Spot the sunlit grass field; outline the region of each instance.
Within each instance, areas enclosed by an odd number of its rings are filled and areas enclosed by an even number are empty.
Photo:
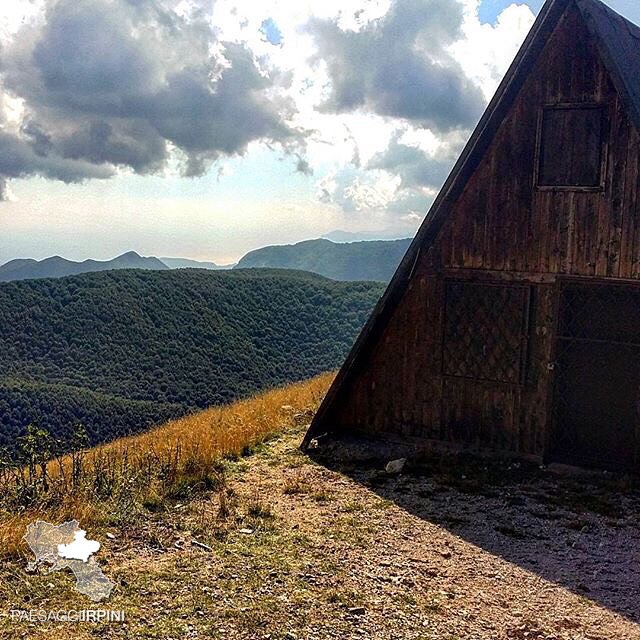
[[[52,460],[36,462],[29,468],[0,468],[0,557],[14,556],[26,552],[22,539],[27,525],[38,519],[58,523],[75,518],[85,526],[111,525],[130,521],[145,510],[160,509],[166,499],[185,499],[200,489],[214,489],[224,485],[224,469],[221,463],[225,458],[241,456],[269,438],[310,420],[333,378],[333,374],[323,374],[310,380],[274,389],[226,406],[217,406],[170,422],[138,435],[120,439],[98,447],[68,454]]]

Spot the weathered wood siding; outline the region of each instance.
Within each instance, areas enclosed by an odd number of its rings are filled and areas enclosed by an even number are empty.
[[[336,424],[367,431],[382,432],[542,456],[548,436],[556,297],[555,278],[560,274],[589,277],[640,279],[640,220],[637,209],[640,142],[577,9],[570,8],[557,26],[484,158],[468,182],[429,252],[423,252],[404,296],[378,342],[361,361],[358,374],[333,408],[329,419]],[[526,375],[522,384],[505,384],[442,376],[443,293],[447,277],[478,280],[527,282],[532,288],[531,327]],[[543,104],[595,102],[607,105],[604,187],[603,191],[538,189],[534,184],[538,122]]]
[[[550,40],[509,115],[500,128],[487,156],[469,182],[442,233],[438,243],[440,264],[447,267],[484,269],[530,273],[566,273],[575,275],[632,278],[639,277],[640,236],[636,211],[639,142],[637,133],[633,127],[580,17],[575,9],[567,14]],[[570,191],[533,188],[539,110],[547,103],[598,102],[607,106],[609,114],[604,191],[598,192],[574,190]],[[560,137],[557,142],[559,149],[567,142]]]

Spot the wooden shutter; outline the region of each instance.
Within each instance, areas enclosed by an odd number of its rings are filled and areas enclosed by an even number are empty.
[[[542,111],[539,125],[537,171],[537,186],[542,188],[575,189],[598,189],[602,188],[603,162],[603,137],[605,125],[605,111],[602,105],[591,104],[559,105],[545,107]]]

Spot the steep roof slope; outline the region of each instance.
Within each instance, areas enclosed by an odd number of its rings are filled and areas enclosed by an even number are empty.
[[[635,126],[640,129],[640,28],[620,15],[598,0],[575,0],[590,31],[595,38],[603,60],[611,76],[617,91],[623,99]]]

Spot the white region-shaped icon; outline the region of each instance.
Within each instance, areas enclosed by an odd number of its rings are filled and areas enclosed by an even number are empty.
[[[87,562],[90,557],[99,550],[101,546],[99,542],[86,539],[86,531],[80,529],[75,532],[73,541],[68,544],[58,544],[57,547],[59,556],[66,559],[75,559]]]
[[[29,571],[35,571],[38,566],[42,564],[50,565],[49,572],[58,571],[69,569],[74,573],[76,580],[76,590],[97,602],[109,597],[115,585],[108,580],[93,556],[101,547],[99,542],[92,540],[87,540],[85,530],[81,529],[79,521],[75,520],[56,525],[39,520],[34,523],[28,525],[24,538],[35,556],[35,561],[28,564]]]

